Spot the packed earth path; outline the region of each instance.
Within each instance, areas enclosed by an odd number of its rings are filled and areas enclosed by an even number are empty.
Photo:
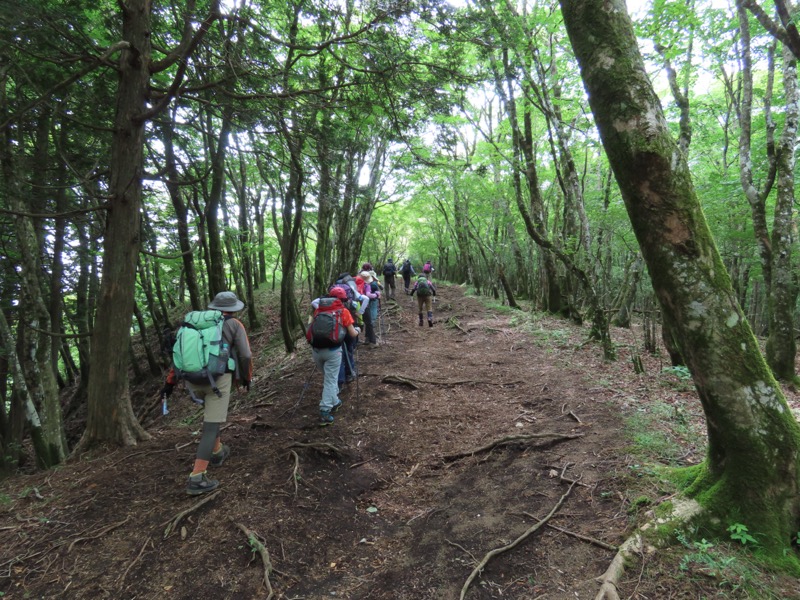
[[[192,464],[199,426],[197,409],[184,391],[173,395],[170,415],[151,419],[152,440],[138,446],[84,456],[50,472],[16,476],[4,484],[0,566],[2,598],[208,598],[379,599],[594,598],[603,573],[630,532],[635,503],[628,488],[635,466],[623,428],[624,414],[657,392],[646,377],[634,375],[629,357],[604,363],[600,347],[587,341],[588,329],[553,318],[486,305],[455,285],[439,285],[433,327],[417,325],[416,300],[399,291],[397,301],[382,302],[380,345],[357,351],[359,378],[340,392],[344,405],[332,426],[319,427],[317,414],[322,382],[305,344],[292,356],[261,364],[250,393],[235,395],[223,437],[233,452],[224,465],[208,472],[222,483],[217,492],[197,498],[185,494],[186,476]],[[670,574],[635,566],[619,582],[621,598],[698,597]],[[667,401],[691,407],[691,391],[673,391]],[[687,446],[683,458],[688,462],[702,459],[702,449]],[[634,333],[619,333],[635,346]],[[260,333],[252,335],[257,358]]]

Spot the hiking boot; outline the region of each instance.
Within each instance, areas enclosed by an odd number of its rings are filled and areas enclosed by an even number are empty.
[[[429,327],[433,327],[433,322],[432,320],[428,320],[428,323]]]
[[[320,411],[320,423],[319,421],[320,426],[327,426],[333,424],[334,418],[330,411]]]
[[[419,319],[419,326],[423,326],[423,318],[420,314]]]
[[[330,413],[336,413],[343,405],[343,403],[340,399],[336,405],[335,405],[330,409]]]
[[[219,485],[219,480],[209,479],[205,471],[196,475],[189,475],[186,491],[188,495],[198,495],[210,492],[217,488]]]
[[[218,452],[213,453],[208,463],[213,466],[221,466],[224,462],[230,455],[230,449],[227,445],[223,444],[221,448]]]

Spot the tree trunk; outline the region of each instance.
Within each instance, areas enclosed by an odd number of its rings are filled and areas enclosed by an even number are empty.
[[[182,192],[173,141],[174,133],[172,126],[175,120],[170,119],[163,129],[163,140],[165,148],[166,177],[166,187],[169,193],[176,218],[176,228],[187,288],[189,293],[190,301],[193,310],[200,310],[204,304],[198,284],[188,225],[188,208]]]
[[[648,78],[624,0],[561,0],[562,12],[604,148],[614,172],[663,311],[682,341],[682,348],[706,416],[709,442],[705,463],[689,472],[694,479],[688,491],[707,508],[706,526],[720,534],[732,523],[744,523],[766,550],[780,556],[800,525],[800,490],[797,485],[800,429],[762,356],[754,336],[738,304],[696,196],[685,157],[673,139],[657,97]]]
[[[151,0],[130,0],[122,5],[123,39],[130,43],[130,48],[122,51],[119,63],[119,82],[111,156],[110,200],[104,237],[102,278],[91,346],[91,370],[89,379],[87,424],[79,447],[84,448],[100,442],[109,442],[122,445],[133,445],[150,437],[138,423],[132,410],[128,379],[130,335],[138,254],[140,247],[140,216],[142,193],[144,118],[149,82]]]
[[[616,309],[616,313],[612,320],[612,324],[617,327],[630,328],[630,318],[633,305],[637,292],[642,272],[642,259],[639,254],[626,269],[624,280],[621,286],[620,293],[612,306]]]
[[[25,408],[25,414],[29,425],[37,466],[42,469],[50,467],[60,462],[59,449],[49,442],[28,389],[22,367],[15,352],[12,334],[4,313],[0,310],[0,346],[3,350],[3,354],[9,357],[9,364],[13,382],[13,392],[17,399]],[[18,441],[22,442],[21,435]]]
[[[771,293],[768,298],[769,322],[769,334],[766,345],[766,359],[776,378],[787,381],[795,381],[796,345],[794,331],[794,308],[797,294],[792,262],[792,250],[794,242],[793,206],[794,202],[795,152],[798,130],[798,108],[797,65],[793,54],[784,47],[783,52],[783,83],[785,98],[784,127],[777,150],[776,165],[777,187],[771,241],[772,272]]]
[[[239,182],[235,177],[231,177],[238,198],[238,218],[239,244],[244,292],[247,304],[248,324],[251,329],[258,329],[260,325],[254,299],[254,284],[253,253],[251,245],[252,232],[249,221],[247,166],[243,154],[239,151]]]
[[[208,122],[208,149],[211,156],[211,177],[212,185],[207,200],[205,213],[208,238],[209,260],[210,265],[209,274],[209,293],[212,298],[218,293],[228,289],[224,271],[223,246],[222,236],[219,225],[218,209],[221,203],[225,201],[224,195],[225,185],[225,158],[227,154],[228,141],[231,125],[230,118],[226,113],[223,117],[218,139],[214,140],[211,130],[212,120],[209,115]]]
[[[77,249],[78,265],[78,279],[75,291],[76,298],[75,303],[75,324],[78,334],[83,334],[77,341],[80,374],[79,379],[79,384],[74,396],[74,401],[82,402],[86,399],[88,392],[90,349],[89,300],[90,280],[92,276],[92,268],[90,242],[86,225],[78,222],[76,226],[79,244]]]
[[[13,215],[15,240],[19,251],[20,300],[19,304],[20,344],[18,360],[26,381],[26,389],[36,406],[41,408],[41,433],[48,448],[47,452],[38,457],[40,466],[49,467],[59,463],[67,456],[67,444],[64,429],[57,382],[53,368],[51,348],[55,342],[53,337],[43,331],[50,327],[51,319],[42,291],[45,287],[40,280],[42,269],[39,250],[40,242],[31,219],[23,214],[27,208],[22,201],[23,195],[19,187],[10,151],[10,141],[7,128],[1,142],[0,159],[3,175],[8,187],[7,201],[11,209],[21,214]]]

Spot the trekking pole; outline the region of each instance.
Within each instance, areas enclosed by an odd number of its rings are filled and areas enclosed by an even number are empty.
[[[354,351],[354,363],[351,367],[355,376],[356,386],[356,402],[359,403],[360,401],[359,383],[359,379],[357,371],[356,372],[358,361],[357,363],[358,344],[356,344]]]
[[[382,310],[382,302],[379,297],[378,310],[378,337],[379,343],[383,343],[383,333]]]
[[[278,416],[279,419],[291,411],[290,417],[293,417],[303,398],[310,384],[311,380],[313,376],[317,370],[316,362],[314,362],[313,367],[311,371],[307,377],[305,381],[299,397],[297,401],[290,410],[289,408]]]

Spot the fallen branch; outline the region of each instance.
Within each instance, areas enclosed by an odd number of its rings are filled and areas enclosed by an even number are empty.
[[[99,531],[98,533],[92,536],[83,537],[79,537],[72,541],[68,547],[66,552],[67,554],[71,552],[73,548],[78,542],[91,540],[96,539],[117,528],[123,525],[129,521],[130,515],[122,521],[108,526]]]
[[[460,326],[459,322],[458,321],[455,317],[451,317],[451,318],[447,320],[447,324],[462,331],[465,335],[469,333],[469,331]]]
[[[543,433],[508,436],[492,442],[481,447],[468,451],[442,456],[445,461],[451,461],[470,456],[483,452],[489,451],[495,448],[528,441],[535,439],[552,438],[553,442],[579,438],[584,436],[584,434],[562,434],[550,432]]]
[[[269,578],[272,568],[270,557],[263,540],[260,536],[245,526],[239,523],[235,523],[238,528],[242,531],[247,538],[248,542],[253,550],[257,552],[261,558],[263,566],[263,575],[264,583],[268,593],[267,600],[270,600],[273,596],[273,590]]]
[[[163,536],[165,540],[170,534],[176,530],[182,519],[212,500],[221,492],[217,491],[211,493],[211,494],[199,502],[187,509],[179,513],[174,517],[162,525],[167,525]]]
[[[560,498],[556,504],[544,519],[532,526],[515,540],[509,544],[489,551],[473,570],[463,586],[460,595],[460,600],[463,600],[469,587],[472,582],[481,572],[492,558],[515,547],[537,530],[547,523],[563,504],[571,492],[574,487],[574,483],[568,489]]]

